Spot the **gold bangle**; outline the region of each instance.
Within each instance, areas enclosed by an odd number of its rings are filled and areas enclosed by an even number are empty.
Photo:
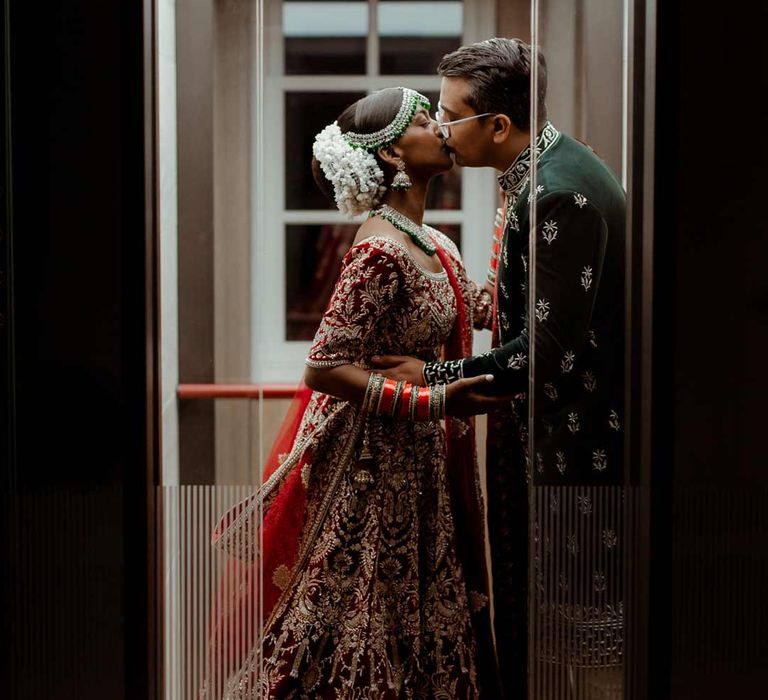
[[[374,379],[375,374],[371,373],[369,377],[364,396],[361,407],[361,413],[367,413],[372,389],[372,386]]]
[[[385,379],[384,375],[372,373],[369,378],[369,382],[366,392],[366,399],[365,397],[362,411],[365,413],[374,413],[374,407],[378,407]]]
[[[437,421],[445,417],[445,412],[446,384],[437,385],[430,388],[430,416],[431,420]]]
[[[401,399],[402,393],[406,384],[406,381],[398,381],[396,385],[393,400],[391,411],[391,417],[396,418],[398,413],[399,403]]]

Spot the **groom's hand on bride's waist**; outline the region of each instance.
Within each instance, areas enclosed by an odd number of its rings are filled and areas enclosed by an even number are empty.
[[[394,355],[383,355],[381,356],[373,356],[371,360],[373,367],[386,377],[398,381],[405,381],[413,385],[426,386],[423,375],[424,361],[413,357]]]

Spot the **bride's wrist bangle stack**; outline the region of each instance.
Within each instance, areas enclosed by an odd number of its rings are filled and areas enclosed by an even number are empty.
[[[362,406],[362,412],[369,415],[384,416],[400,420],[421,421],[436,421],[445,417],[446,386],[421,387],[401,381],[390,380],[379,374],[371,373]]]

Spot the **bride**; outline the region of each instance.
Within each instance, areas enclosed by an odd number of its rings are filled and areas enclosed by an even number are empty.
[[[232,553],[241,564],[263,572],[257,587],[252,574],[231,600],[219,606],[230,613],[217,620],[211,644],[214,649],[225,637],[247,639],[236,651],[235,671],[208,693],[229,698],[470,698],[495,696],[495,663],[490,633],[483,515],[472,418],[445,417],[484,377],[428,388],[397,382],[371,370],[370,357],[379,354],[411,355],[427,360],[469,356],[473,327],[489,328],[493,303],[488,293],[467,279],[458,250],[446,236],[422,223],[429,181],[453,166],[424,96],[407,88],[387,88],[358,100],[316,136],[312,169],[319,185],[349,217],[369,211],[342,263],[341,273],[306,362],[305,390],[287,435],[285,455],[276,447],[260,491],[225,515],[214,533],[214,544]],[[242,623],[243,598],[263,600],[261,634],[245,635],[232,627]]]

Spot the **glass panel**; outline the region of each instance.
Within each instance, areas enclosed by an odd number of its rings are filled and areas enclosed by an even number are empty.
[[[334,121],[345,108],[364,95],[361,93],[287,92],[285,96],[285,176],[286,208],[295,210],[310,209],[335,209],[335,204],[323,195],[315,183],[310,165],[312,156],[312,145],[316,134],[328,124]]]
[[[358,226],[354,224],[308,224],[308,225],[286,225],[285,245],[286,275],[286,340],[293,341],[313,339],[320,320],[326,308],[339,273],[341,261],[352,243]]]
[[[381,75],[416,74],[433,75],[442,56],[460,46],[463,32],[463,3],[454,1],[416,2],[387,0],[378,4],[378,25],[380,40],[380,71]]]
[[[534,349],[529,359],[527,467],[531,477],[529,551],[529,696],[544,700],[580,697],[624,698],[624,676],[628,564],[637,534],[629,511],[636,495],[624,480],[624,439],[629,416],[624,416],[626,195],[622,183],[624,167],[622,146],[626,131],[624,4],[575,5],[567,0],[555,0],[544,5],[534,20],[532,37],[547,61],[534,72],[531,95],[546,87],[546,100],[537,107],[539,128],[531,130],[531,148],[538,148],[538,160],[531,163],[530,182],[520,195],[528,200],[524,253],[527,257],[527,318]]]
[[[366,70],[366,39],[368,32],[368,4],[363,2],[302,2],[284,2],[283,9],[283,28],[285,51],[285,71],[286,75],[309,74],[364,74]]]

